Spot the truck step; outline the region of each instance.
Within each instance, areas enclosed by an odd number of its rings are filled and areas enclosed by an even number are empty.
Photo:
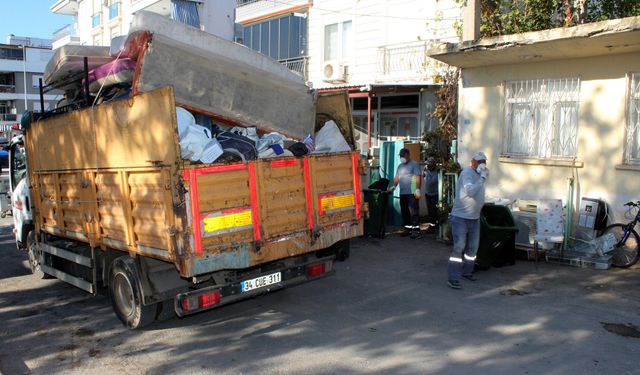
[[[63,281],[75,286],[88,292],[94,294],[94,285],[91,283],[83,279],[66,273],[43,264],[40,264],[41,268],[44,272],[57,278]]]
[[[41,243],[40,246],[42,251],[67,260],[77,264],[79,264],[88,268],[93,268],[93,263],[91,258],[78,254],[56,247],[47,244]]]

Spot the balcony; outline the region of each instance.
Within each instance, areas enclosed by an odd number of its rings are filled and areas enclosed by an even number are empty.
[[[410,81],[432,84],[438,84],[441,76],[448,67],[446,64],[428,57],[426,52],[431,48],[431,42],[425,41],[419,42],[407,43],[383,46],[378,48],[378,66],[376,78],[379,81],[391,82]]]
[[[0,84],[0,93],[15,93],[15,85],[12,85]]]
[[[130,6],[130,10],[132,14],[138,11],[143,10],[150,11],[159,14],[163,16],[170,16],[172,9],[171,4],[171,0],[133,0]]]
[[[308,62],[308,57],[297,57],[299,58],[286,59],[278,60],[279,63],[285,66],[292,71],[297,73],[303,77],[306,82],[308,79],[308,68],[307,70]]]
[[[78,13],[78,0],[57,0],[50,8],[51,12],[58,14],[74,16]]]
[[[311,3],[311,0],[280,0],[276,1],[270,0],[237,0],[236,18],[236,22],[242,24],[250,23],[257,18],[277,16],[290,12],[292,13],[309,7]]]
[[[80,38],[77,32],[74,24],[68,24],[57,30],[53,33],[52,42],[52,49],[56,49],[64,45],[69,45],[67,44],[76,45],[80,45]]]

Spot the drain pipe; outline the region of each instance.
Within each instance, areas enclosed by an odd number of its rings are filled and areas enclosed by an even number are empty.
[[[567,177],[566,197],[567,201],[566,210],[567,208],[566,216],[564,232],[564,239],[561,251],[561,254],[564,254],[564,252],[568,247],[568,241],[572,234],[571,232],[572,226],[573,217],[574,209],[574,177]]]

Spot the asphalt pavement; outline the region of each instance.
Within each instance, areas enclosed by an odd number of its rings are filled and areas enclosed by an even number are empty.
[[[477,282],[464,281],[461,291],[446,287],[446,266],[450,247],[429,235],[417,240],[391,235],[384,239],[362,238],[353,240],[350,259],[336,264],[337,275],[185,318],[156,323],[140,331],[127,331],[116,318],[106,296],[93,296],[57,280],[39,280],[30,274],[24,253],[16,251],[8,218],[0,222],[0,259],[0,373],[7,374],[315,374],[640,374],[640,267],[629,269],[594,270],[526,261],[477,273]]]

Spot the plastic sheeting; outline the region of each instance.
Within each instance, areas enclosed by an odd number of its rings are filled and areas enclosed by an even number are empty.
[[[129,40],[135,39],[137,32],[149,31],[153,35],[142,61],[142,66],[138,82],[138,90],[147,91],[167,85],[173,86],[177,103],[246,126],[255,126],[267,132],[276,132],[299,140],[314,131],[315,109],[313,95],[300,77],[275,61],[243,46],[148,12],[139,12],[133,20]]]

